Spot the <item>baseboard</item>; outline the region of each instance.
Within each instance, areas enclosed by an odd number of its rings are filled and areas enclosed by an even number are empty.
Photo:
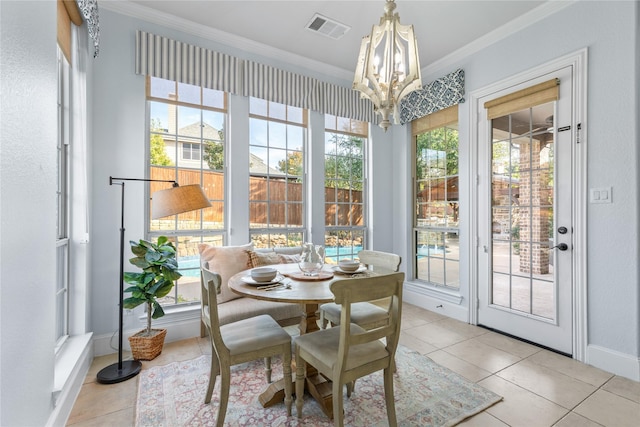
[[[200,337],[200,320],[199,317],[165,322],[154,321],[152,327],[167,329],[167,334],[165,338],[165,343],[196,337]],[[104,335],[94,336],[93,343],[93,349],[95,356],[100,356],[117,353],[118,336],[111,334],[102,334]],[[138,332],[141,328],[125,330],[123,336],[123,351],[128,353],[131,351],[129,346],[128,337]],[[130,354],[123,355],[123,359],[127,359]]]
[[[587,345],[587,359],[586,363],[593,366],[611,373],[636,381],[640,381],[640,358],[595,345]]]
[[[410,283],[405,281],[405,286],[403,292],[403,301],[427,310],[447,316],[466,323],[470,322],[468,308],[460,304],[461,298],[454,294],[442,293],[436,290],[427,289],[422,286]]]

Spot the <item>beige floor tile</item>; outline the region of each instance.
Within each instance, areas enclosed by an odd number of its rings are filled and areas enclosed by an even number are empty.
[[[68,424],[72,424],[86,421],[90,419],[114,413],[124,409],[133,408],[135,404],[135,399],[137,394],[138,378],[135,377],[121,383],[111,384],[88,383],[83,385],[80,392],[68,421]]]
[[[478,414],[462,422],[457,426],[472,427],[508,427],[508,425],[491,415],[485,411]]]
[[[596,387],[565,375],[561,374],[556,371],[532,362],[526,359],[497,373],[498,376],[519,386],[535,393],[551,401],[569,409],[573,408],[594,392],[596,391]]]
[[[412,336],[402,333],[401,334],[399,340],[399,344],[404,346],[410,349],[418,352],[422,354],[429,354],[434,351],[438,350],[436,347]]]
[[[619,376],[615,376],[601,388],[615,394],[626,398],[638,403],[640,403],[640,382],[633,381],[629,379]]]
[[[488,345],[512,354],[521,358],[526,358],[542,350],[541,348],[504,335],[490,331],[488,333],[478,336],[476,339],[481,342]]]
[[[122,427],[133,426],[135,422],[135,409],[131,407],[102,416],[87,419],[73,424],[67,424],[67,426],[74,427]]]
[[[542,350],[527,359],[531,361],[564,374],[580,380],[586,383],[599,387],[609,380],[614,375],[600,369],[584,364],[565,356],[546,350]]]
[[[555,424],[554,423],[554,427],[601,427],[601,425],[573,412],[571,412],[568,414]]]
[[[469,337],[467,336],[452,330],[443,325],[442,326],[439,321],[412,328],[404,329],[402,332],[403,334],[410,335],[423,341],[439,349],[445,347],[467,340]]]
[[[442,350],[438,350],[428,354],[428,357],[438,364],[447,368],[455,372],[473,382],[477,382],[490,376],[491,372],[485,370],[479,367]]]
[[[550,426],[559,420],[570,411],[533,393],[494,375],[479,382],[478,384],[498,394],[503,397],[503,401],[496,403],[485,411],[507,424],[511,426],[541,427],[546,426]]]
[[[576,413],[605,426],[616,427],[637,427],[640,419],[640,404],[604,390],[599,390],[592,395],[574,409]]]
[[[468,338],[471,338],[486,334],[489,332],[487,329],[483,328],[473,325],[451,318],[445,318],[437,322],[437,323],[451,331],[454,331]]]
[[[497,372],[520,361],[519,357],[483,343],[477,339],[472,339],[444,348],[443,350],[457,357],[492,373]]]

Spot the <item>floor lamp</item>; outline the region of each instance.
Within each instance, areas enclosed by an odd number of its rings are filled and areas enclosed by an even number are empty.
[[[122,361],[123,335],[123,309],[124,287],[123,277],[124,273],[124,241],[125,237],[124,218],[124,200],[125,181],[163,182],[172,183],[174,187],[152,193],[152,219],[156,219],[210,207],[211,205],[199,184],[181,186],[174,180],[139,179],[133,178],[119,178],[109,177],[109,185],[121,185],[121,197],[120,255],[119,286],[119,331],[118,362],[108,366],[99,371],[97,375],[97,382],[105,384],[118,383],[130,379],[139,373],[142,365],[140,361],[136,360]]]

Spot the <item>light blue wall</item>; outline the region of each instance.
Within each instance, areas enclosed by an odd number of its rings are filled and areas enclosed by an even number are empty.
[[[469,93],[562,56],[588,47],[588,115],[586,123],[588,170],[588,188],[613,186],[613,204],[588,204],[588,256],[588,342],[590,346],[597,346],[636,358],[640,355],[639,236],[638,232],[639,220],[638,165],[639,161],[638,102],[638,3],[626,1],[588,1],[575,4],[513,35],[428,76],[423,76],[423,81],[430,81],[457,68],[465,69],[466,92]],[[461,107],[460,128],[468,128],[468,104]]]
[[[55,271],[56,208],[57,78],[56,49],[56,2],[39,2],[35,8],[33,2],[1,1],[0,6],[0,117],[0,336],[0,426],[45,426],[53,407],[55,324],[50,320],[55,318]]]
[[[544,63],[586,47],[589,51],[588,74],[588,116],[586,122],[589,187],[613,186],[613,205],[588,205],[588,343],[636,360],[640,352],[638,269],[638,124],[637,66],[638,6],[636,2],[578,2],[492,45],[422,77],[425,83],[459,68],[465,69],[467,94]],[[91,314],[93,329],[97,334],[106,334],[116,329],[119,191],[108,186],[108,175],[131,177],[144,176],[144,79],[133,72],[135,30],[141,29],[248,59],[253,59],[293,71],[306,71],[266,58],[261,58],[197,37],[105,11],[101,15],[102,41],[101,54],[94,64],[94,153],[92,226],[101,248],[96,248],[92,261],[94,270]],[[411,186],[406,182],[411,172],[409,131],[406,127],[397,127],[385,134],[375,127],[372,131],[374,172],[371,177],[373,210],[380,217],[372,224],[374,248],[384,250],[394,250],[402,255],[404,268],[409,265],[411,210]],[[133,183],[127,186],[127,240],[143,236],[143,186]],[[462,284],[461,291],[463,308],[468,309],[469,279],[465,272],[471,264],[466,253],[461,251]],[[461,104],[459,125],[462,139],[467,141],[473,130],[469,129],[468,104]],[[468,143],[462,141],[461,167],[471,165]],[[461,171],[461,196],[470,198],[470,188],[463,188],[468,179],[468,171]],[[470,243],[469,231],[462,228],[461,245],[466,248]],[[138,327],[137,318],[127,317],[125,329]],[[329,81],[333,78],[306,73]],[[349,82],[333,81],[348,86]]]
[[[325,81],[349,86],[350,82],[342,81],[331,76],[324,76],[267,58],[252,55],[197,37],[168,29],[109,11],[101,11],[101,36],[100,56],[94,61],[93,88],[94,102],[93,117],[92,224],[93,235],[92,262],[91,323],[95,334],[99,336],[114,333],[118,324],[118,276],[120,197],[120,187],[108,185],[109,177],[145,177],[145,78],[134,73],[134,43],[136,30],[143,30],[246,59],[256,60],[294,72],[302,72]],[[236,197],[246,192],[241,186],[248,175],[248,159],[246,151],[248,147],[248,122],[242,117],[249,104],[239,96],[232,96],[230,102],[231,121],[230,126],[230,164],[233,168],[231,207],[229,244],[243,244],[248,242],[248,197]],[[374,147],[371,157],[376,173],[369,177],[373,207],[372,241],[375,249],[392,250],[392,206],[391,202],[393,174],[391,133],[385,134],[377,126],[372,129],[371,137]],[[144,187],[143,183],[126,183],[125,202],[125,264],[128,257],[128,241],[144,237]],[[124,330],[128,332],[142,326],[137,315],[126,315]],[[314,239],[323,238],[318,229],[313,229]],[[313,204],[322,208],[322,202]],[[167,339],[172,339],[170,329]],[[323,139],[317,143],[325,144]]]

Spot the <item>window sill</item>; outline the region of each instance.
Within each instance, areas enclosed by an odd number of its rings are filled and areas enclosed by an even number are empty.
[[[63,390],[72,376],[75,370],[79,369],[80,363],[85,355],[91,349],[90,342],[91,344],[92,333],[86,333],[86,334],[69,337],[56,357],[55,363],[53,396],[55,400]]]
[[[433,286],[423,282],[405,282],[405,286],[407,290],[436,299],[448,302],[456,305],[460,305],[463,299],[462,295],[457,291],[449,290]]]
[[[200,320],[201,308],[201,304],[192,304],[194,305],[179,306],[177,307],[165,308],[165,315],[161,318],[152,320],[152,326],[162,326],[196,319]],[[146,326],[147,317],[146,312],[138,318]]]

